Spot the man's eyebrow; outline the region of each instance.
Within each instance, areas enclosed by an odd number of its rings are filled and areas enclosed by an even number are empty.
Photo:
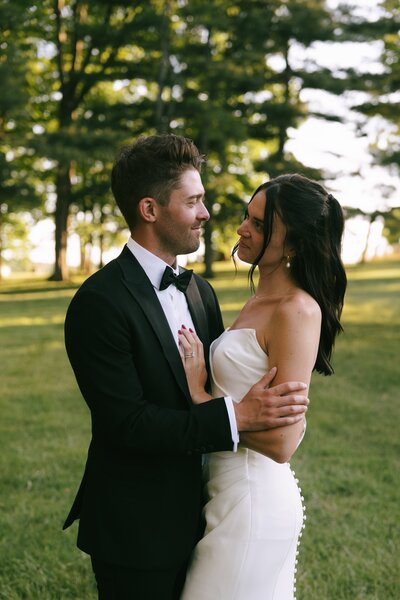
[[[205,197],[205,192],[201,192],[203,193],[194,194],[187,197],[189,199],[194,199],[201,198]]]

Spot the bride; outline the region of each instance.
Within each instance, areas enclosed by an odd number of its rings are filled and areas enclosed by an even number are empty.
[[[313,369],[328,376],[333,373],[330,360],[335,337],[341,330],[340,319],[347,279],[340,257],[344,220],[339,202],[319,184],[301,175],[294,174],[280,176],[260,186],[250,200],[242,223],[237,231],[240,238],[233,251],[242,261],[251,264],[249,278],[254,292],[253,273],[258,266],[259,276],[257,288],[231,327],[211,345],[212,396],[205,391],[206,375],[201,341],[194,332],[183,327],[179,334],[181,354],[194,403],[210,401],[213,396],[229,396],[237,403],[253,384],[273,366],[278,367],[273,385],[289,380],[310,381]],[[299,445],[305,430],[305,421],[268,431],[242,433],[238,452],[220,452],[208,456],[205,471],[207,502],[204,509],[206,524],[204,535],[194,550],[181,600],[293,600],[295,596],[295,578],[299,539],[304,522],[301,492],[288,462]]]

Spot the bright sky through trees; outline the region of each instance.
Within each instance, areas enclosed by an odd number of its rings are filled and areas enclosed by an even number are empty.
[[[400,190],[399,178],[383,168],[372,164],[372,158],[369,152],[369,145],[373,143],[385,143],[385,134],[390,126],[380,117],[370,118],[367,129],[367,135],[357,136],[357,128],[363,118],[350,110],[350,106],[361,102],[366,94],[359,92],[350,92],[337,97],[332,94],[309,90],[302,90],[301,99],[309,104],[313,110],[318,111],[320,107],[329,108],[331,112],[344,118],[346,123],[330,122],[312,117],[307,119],[298,129],[291,132],[291,139],[286,147],[308,165],[322,169],[332,177],[325,182],[343,205],[357,207],[367,212],[392,206],[398,201]],[[319,43],[304,51],[307,57],[320,65],[336,69],[354,68],[360,71],[378,73],[382,71],[382,66],[379,62],[379,56],[382,49],[382,42],[366,43]],[[368,224],[361,217],[348,221],[344,245],[344,257],[349,263],[359,259],[368,231]],[[370,252],[379,254],[387,248],[387,242],[381,235],[383,224],[378,222],[373,225],[370,238]],[[375,0],[352,0],[352,4],[359,6],[354,12],[375,21],[379,14]],[[336,0],[329,0],[328,3],[333,9],[340,3]],[[385,197],[386,188],[394,188],[389,198]]]

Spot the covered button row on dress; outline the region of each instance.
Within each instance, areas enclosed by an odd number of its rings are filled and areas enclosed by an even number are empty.
[[[302,491],[299,485],[299,479],[295,477],[295,470],[291,470],[293,475],[299,491],[301,496],[303,515],[303,520],[297,543],[297,548],[299,547],[301,542],[301,538],[303,534],[303,530],[305,527],[305,522],[307,518],[306,513],[305,515],[306,507],[304,501],[304,496],[302,495]],[[296,550],[296,555],[294,573],[293,585],[294,599],[292,600],[296,600],[296,595],[297,590],[296,583],[296,577],[298,560],[299,550]]]

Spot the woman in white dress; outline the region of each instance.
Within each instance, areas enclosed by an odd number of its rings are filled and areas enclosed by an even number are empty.
[[[272,365],[278,368],[273,384],[295,379],[309,384],[313,369],[328,376],[333,372],[330,360],[335,337],[341,330],[340,319],[346,285],[346,277],[340,255],[344,221],[339,202],[318,183],[298,174],[280,176],[260,186],[250,200],[242,223],[238,229],[240,238],[233,251],[242,260],[252,265],[248,275],[254,292],[253,275],[256,266],[260,270],[257,288],[231,327],[213,342],[211,349],[212,396],[205,391],[206,375],[201,343],[195,333],[185,328],[180,331],[181,353],[193,401],[197,403],[211,400],[213,396],[231,396],[237,403]],[[204,509],[206,524],[204,535],[194,550],[181,600],[293,600],[295,596],[296,555],[304,519],[301,491],[288,462],[304,436],[305,422],[268,431],[241,433],[239,451],[215,453],[208,456],[205,472],[207,502]]]

